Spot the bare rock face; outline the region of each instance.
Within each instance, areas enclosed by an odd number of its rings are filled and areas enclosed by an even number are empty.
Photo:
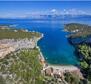
[[[16,50],[15,49],[15,48],[7,44],[0,44],[0,58],[2,59],[3,58],[8,54]]]
[[[38,40],[38,38],[26,39],[28,38],[24,39],[17,39],[19,40],[11,39],[6,39],[0,40],[0,58],[4,58],[6,55],[10,53],[18,50],[21,49],[34,48],[35,47]]]

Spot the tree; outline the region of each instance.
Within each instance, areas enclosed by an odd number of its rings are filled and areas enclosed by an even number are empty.
[[[80,62],[80,65],[82,69],[87,69],[89,65],[85,62],[87,61],[84,61]]]
[[[75,74],[68,72],[67,71],[64,75],[65,79],[68,83],[69,84],[79,84],[80,80],[80,78]]]

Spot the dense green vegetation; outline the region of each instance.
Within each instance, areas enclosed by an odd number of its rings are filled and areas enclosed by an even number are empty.
[[[33,48],[35,49],[26,49],[13,53],[12,53],[8,55],[3,59],[0,59],[0,75],[1,73],[0,80],[0,84],[67,84],[65,83],[69,81],[66,81],[63,79],[55,77],[49,76],[45,76],[41,73],[42,67],[41,63],[40,65],[39,57],[38,57],[40,54],[37,48]],[[72,81],[74,81],[74,84],[77,84],[79,83],[75,83],[75,80]],[[73,79],[75,79],[73,78],[75,77],[70,77]],[[66,79],[68,76],[66,78],[66,76],[65,74]]]
[[[4,27],[0,28],[0,39],[19,39],[23,38],[21,39],[26,38],[39,37],[41,36],[41,34],[37,32],[28,32],[24,30],[16,30],[13,28],[2,28]]]
[[[83,57],[82,61],[80,61],[80,65],[83,72],[83,74],[88,80],[89,81],[91,82],[91,47],[90,46],[86,44],[83,44],[78,46],[79,53],[81,53]]]
[[[82,72],[85,79],[84,82],[85,80],[85,84],[91,84],[91,44],[89,40],[89,43],[87,43],[83,42],[79,44],[79,41],[77,45],[74,45],[76,49],[78,52],[77,56],[78,54],[80,58],[79,57],[80,61],[80,67]],[[91,26],[85,25],[85,24],[71,23],[72,24],[67,24],[66,23],[65,28],[69,33],[70,31],[69,37],[72,38],[90,38],[91,34]],[[72,40],[71,38],[70,40]]]
[[[69,72],[67,72],[67,74],[66,72],[64,76],[65,78],[65,82],[66,80],[68,84],[77,84],[81,83],[81,81],[79,77],[75,74],[73,74]]]
[[[85,57],[83,58],[87,60],[87,61],[91,60],[91,47],[88,45],[85,44],[77,46],[79,47],[79,52],[81,52],[81,54]]]
[[[42,78],[41,71],[42,67],[39,61],[38,57],[39,53],[38,49],[35,48],[31,50],[22,50],[16,53],[13,53],[7,56],[6,57],[6,58],[0,60],[0,72],[2,75],[1,79],[2,78],[3,79],[2,82],[6,82],[5,81],[7,82],[4,84],[42,84],[43,76]]]
[[[72,33],[68,36],[72,38],[79,37],[85,37],[91,35],[91,26],[85,25],[86,24],[73,23],[69,23],[71,24],[66,24],[65,26],[65,30],[67,30],[67,31]]]

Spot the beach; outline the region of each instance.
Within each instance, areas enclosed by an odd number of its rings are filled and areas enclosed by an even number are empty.
[[[61,71],[61,72],[70,71],[68,72],[76,71],[80,71],[80,69],[75,66],[71,65],[65,66],[67,65],[47,65],[49,66],[43,69],[46,69],[50,67],[54,68],[52,69],[57,69]]]

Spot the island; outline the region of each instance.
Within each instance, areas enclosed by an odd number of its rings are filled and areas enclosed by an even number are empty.
[[[91,84],[91,26],[83,24],[75,23],[71,23],[69,24],[65,24],[65,28],[66,32],[69,32],[68,36],[67,36],[69,43],[73,45],[75,48],[75,52],[74,52],[79,59],[80,65],[79,63],[79,67],[83,75],[84,79],[84,84]]]
[[[12,28],[6,25],[1,25],[0,28],[0,84],[78,84],[83,81],[83,77],[81,73],[79,68],[75,66],[71,65],[68,66],[64,65],[51,65],[46,62],[44,56],[43,56],[41,51],[39,47],[38,45],[37,47],[37,42],[41,39],[43,38],[43,34],[42,34],[38,32],[30,31],[22,29],[18,29]]]

